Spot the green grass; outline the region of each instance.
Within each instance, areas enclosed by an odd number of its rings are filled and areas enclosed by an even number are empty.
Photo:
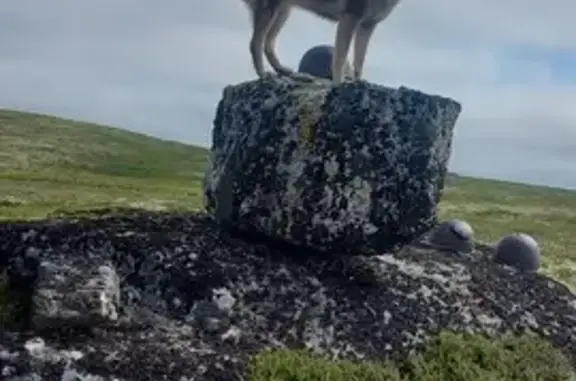
[[[174,142],[165,141],[121,130],[40,115],[0,110],[0,219],[41,218],[53,213],[90,208],[107,207],[184,208],[197,208],[201,199],[200,184],[207,153],[205,149]]]
[[[0,220],[32,219],[71,214],[89,214],[98,209],[120,210],[124,208],[179,210],[201,210],[201,181],[207,154],[205,149],[174,142],[165,141],[117,129],[41,115],[0,109]],[[443,334],[423,352],[401,364],[384,364],[336,362],[326,360],[302,351],[266,351],[252,359],[248,381],[438,381],[568,380],[568,366],[562,356],[542,341],[529,336],[518,339],[487,340],[481,337]],[[544,258],[544,271],[576,289],[576,228],[576,192],[455,176],[448,181],[440,207],[440,218],[462,218],[472,224],[480,240],[493,242],[505,234],[515,231],[525,232],[535,236],[542,246]],[[0,325],[9,319],[8,297],[0,285]]]

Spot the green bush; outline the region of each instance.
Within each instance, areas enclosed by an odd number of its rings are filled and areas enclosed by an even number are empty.
[[[525,335],[521,337],[505,337],[499,340],[488,339],[482,336],[448,333],[443,333],[429,343],[423,351],[407,360],[404,364],[340,361],[330,361],[304,350],[266,350],[252,358],[248,369],[249,381],[574,381],[576,378],[570,363],[564,355],[546,342],[532,335]]]

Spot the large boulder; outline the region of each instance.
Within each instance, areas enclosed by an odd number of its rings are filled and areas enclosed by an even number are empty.
[[[32,294],[23,300],[44,300],[19,320],[32,322],[28,330],[22,333],[0,329],[0,378],[7,381],[106,380],[140,381],[155,380],[246,380],[246,364],[249,356],[267,348],[310,348],[333,358],[373,360],[403,358],[409,351],[420,348],[441,329],[500,336],[507,332],[534,331],[564,351],[576,365],[576,297],[566,287],[543,275],[520,272],[492,261],[493,248],[477,244],[471,253],[458,255],[435,248],[425,237],[403,248],[399,253],[376,256],[296,256],[290,247],[251,243],[220,228],[213,218],[200,214],[145,213],[92,220],[0,224],[0,265],[10,262],[11,283],[23,293],[27,290],[19,279],[34,274]],[[93,299],[93,308],[75,307],[62,301],[77,300],[83,289],[101,297]]]
[[[225,88],[218,106],[214,123],[211,158],[204,182],[205,208],[221,222],[235,228],[323,251],[337,250],[353,254],[376,254],[409,242],[436,222],[436,209],[444,183],[451,150],[453,131],[461,106],[453,100],[402,87],[395,89],[360,81],[334,86],[328,81],[301,75],[279,77],[271,76]]]

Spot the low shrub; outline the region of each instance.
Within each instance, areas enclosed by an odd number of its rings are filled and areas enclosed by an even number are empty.
[[[558,350],[542,339],[530,334],[519,336],[507,336],[497,340],[478,335],[445,332],[429,342],[425,349],[402,364],[367,362],[331,361],[305,350],[266,350],[253,357],[248,368],[248,381],[572,381],[576,380],[576,375],[569,360]]]

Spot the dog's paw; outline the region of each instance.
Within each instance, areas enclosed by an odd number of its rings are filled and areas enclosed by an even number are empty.
[[[275,72],[279,75],[283,75],[288,76],[293,74],[295,72],[292,69],[284,66],[281,66],[274,68]]]

